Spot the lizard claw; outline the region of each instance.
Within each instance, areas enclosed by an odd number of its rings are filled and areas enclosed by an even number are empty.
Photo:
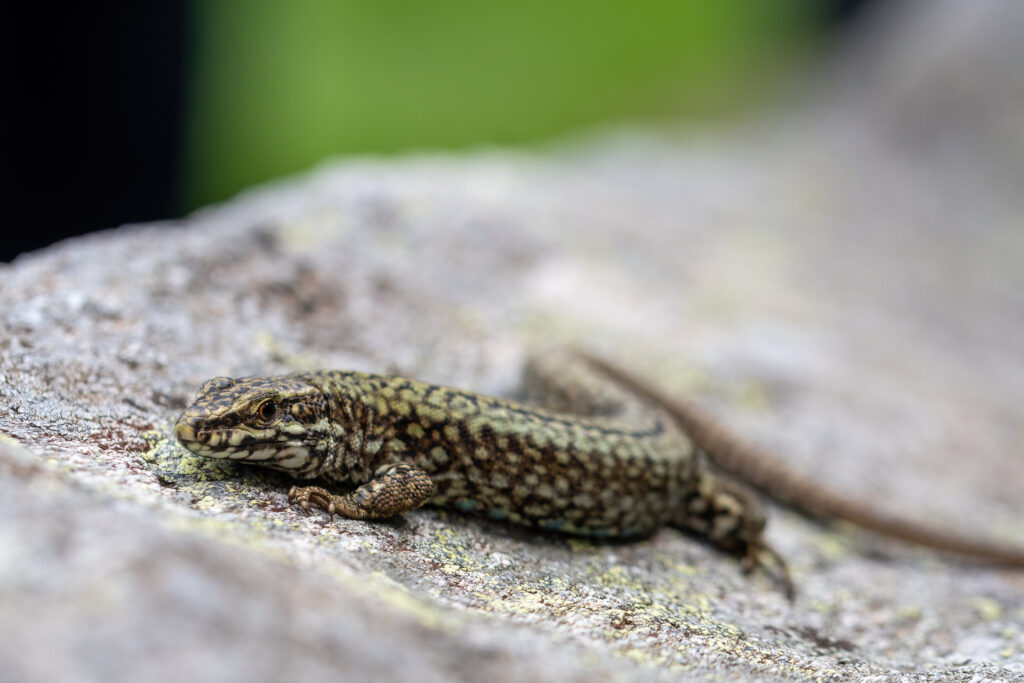
[[[310,511],[308,505],[308,495],[301,495],[305,492],[297,486],[292,486],[288,492],[288,500],[289,504],[297,504],[308,514]]]
[[[771,547],[762,541],[748,546],[747,553],[740,559],[741,569],[748,574],[758,568],[762,568],[776,579],[782,588],[787,600],[791,603],[795,600],[796,590],[789,571],[788,565],[780,555]],[[774,566],[774,573],[770,570]]]
[[[335,504],[332,495],[323,488],[311,486],[307,487],[302,487],[292,486],[288,493],[288,499],[290,504],[297,504],[308,514],[312,513],[310,506],[322,509],[326,511],[333,517],[335,510]]]

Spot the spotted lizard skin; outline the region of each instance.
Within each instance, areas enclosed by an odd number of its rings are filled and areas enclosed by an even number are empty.
[[[663,525],[672,525],[703,536],[751,564],[765,547],[761,538],[765,520],[758,502],[742,487],[712,474],[703,465],[699,452],[671,417],[620,387],[580,356],[554,352],[534,359],[526,365],[525,383],[531,403],[519,403],[397,377],[349,371],[306,372],[277,377],[215,378],[206,382],[175,425],[175,435],[184,446],[197,455],[259,465],[352,491],[337,494],[318,486],[295,486],[288,496],[304,508],[317,507],[352,518],[384,518],[428,504],[470,511],[521,524],[578,535],[624,537],[646,534]]]

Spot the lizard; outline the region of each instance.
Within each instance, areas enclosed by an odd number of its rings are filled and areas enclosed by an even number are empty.
[[[669,395],[634,373],[588,352],[576,350],[539,355],[526,363],[523,380],[533,404],[499,399],[398,377],[348,371],[307,372],[277,377],[215,378],[207,381],[173,427],[176,438],[196,455],[267,466],[298,478],[357,487],[349,493],[335,494],[320,486],[292,486],[287,497],[308,512],[311,506],[354,519],[380,519],[402,514],[426,503],[480,513],[528,526],[585,536],[625,538],[646,535],[667,524],[703,538],[740,559],[745,570],[774,563],[787,597],[795,594],[785,561],[764,541],[765,513],[758,497],[740,479],[774,499],[813,518],[839,518],[893,538],[1002,565],[1024,567],[1024,550],[976,540],[888,515],[869,505],[828,490],[782,465],[780,460],[741,440],[691,403]]]
[[[303,480],[355,488],[339,495],[317,485],[295,485],[288,492],[289,502],[354,519],[382,519],[400,515],[428,503],[551,531],[600,538],[644,537],[662,526],[672,526],[698,536],[739,559],[744,570],[773,568],[788,597],[794,593],[786,562],[764,541],[765,513],[756,496],[744,485],[707,467],[697,445],[665,410],[621,387],[579,354],[561,350],[535,356],[524,365],[524,401],[507,400],[394,376],[352,371],[313,371],[272,377],[216,378],[206,381],[172,428],[178,441],[195,455],[264,466]]]

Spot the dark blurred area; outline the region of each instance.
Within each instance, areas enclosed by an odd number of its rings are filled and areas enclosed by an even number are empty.
[[[5,225],[0,262],[69,236],[128,223],[178,217],[198,206],[225,199],[250,184],[306,168],[327,156],[468,147],[477,144],[527,144],[587,125],[716,115],[745,107],[735,94],[748,89],[743,78],[763,81],[765,63],[785,66],[796,59],[786,46],[795,43],[820,49],[862,10],[867,0],[780,3],[767,10],[754,3],[726,10],[711,2],[680,10],[674,2],[647,2],[637,9],[597,9],[587,2],[570,3],[557,12],[528,3],[506,15],[455,1],[390,11],[316,0],[278,4],[265,1],[249,3],[127,2],[51,5],[23,3],[8,11],[6,61],[11,72],[2,129]]]
[[[20,3],[7,15],[6,61],[11,72],[2,129],[5,231],[0,247],[0,262],[75,234],[127,223],[180,216],[187,33],[187,5],[183,2],[102,2],[53,5],[46,3]]]

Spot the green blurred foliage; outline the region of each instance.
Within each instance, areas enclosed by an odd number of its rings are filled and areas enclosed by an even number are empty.
[[[625,120],[658,121],[696,115],[715,115],[741,107],[809,40],[809,0],[717,2],[713,0],[635,0],[630,3],[584,0],[496,3],[449,0],[398,3],[319,0],[206,0],[194,3],[195,36],[186,184],[189,208],[225,198],[251,184],[304,169],[327,156],[434,148],[455,148],[484,143],[519,144],[545,139],[582,126]]]

